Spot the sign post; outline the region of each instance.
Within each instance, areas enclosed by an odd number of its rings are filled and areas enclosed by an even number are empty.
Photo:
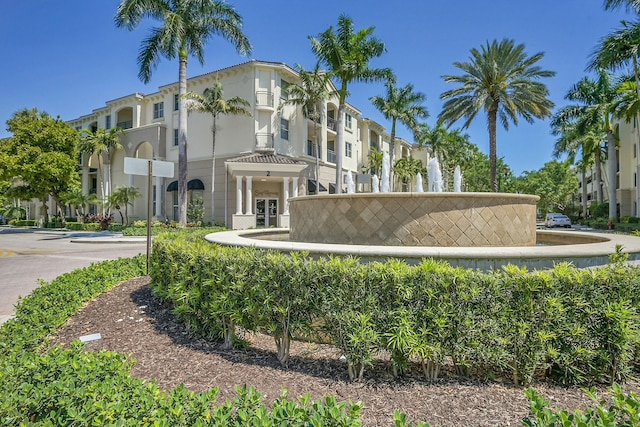
[[[167,177],[172,178],[174,175],[174,164],[171,162],[167,162],[148,159],[144,159],[124,157],[124,173],[132,175],[147,175],[148,180],[147,227],[146,252],[146,274],[149,275],[149,266],[151,242],[151,218],[153,197],[152,192],[152,176],[161,177]]]

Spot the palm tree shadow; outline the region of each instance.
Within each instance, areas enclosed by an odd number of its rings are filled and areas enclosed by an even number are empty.
[[[131,299],[137,306],[145,306],[145,314],[153,325],[157,333],[168,336],[174,345],[188,348],[192,350],[206,354],[215,354],[230,362],[301,373],[319,378],[337,381],[348,381],[345,365],[335,358],[313,356],[311,352],[308,357],[295,355],[291,356],[286,367],[281,366],[277,358],[274,345],[274,352],[250,346],[242,348],[224,349],[221,342],[213,341],[189,331],[187,325],[179,322],[169,306],[162,303],[153,293],[148,284],[130,293]]]

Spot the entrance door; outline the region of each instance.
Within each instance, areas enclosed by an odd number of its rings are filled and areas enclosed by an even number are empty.
[[[264,228],[277,226],[278,204],[278,199],[256,199],[256,227],[264,227]]]

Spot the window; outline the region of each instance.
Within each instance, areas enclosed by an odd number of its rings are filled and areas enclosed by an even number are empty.
[[[345,145],[345,156],[351,158],[352,156],[352,144],[348,142],[346,142]]]
[[[328,141],[327,144],[327,162],[334,163],[336,163],[335,145],[335,141]]]
[[[307,148],[306,153],[307,155],[315,157],[316,155],[315,145],[312,140],[307,140]]]
[[[289,121],[286,119],[282,118],[281,120],[280,129],[280,135],[282,139],[289,140]]]
[[[634,187],[637,187],[637,174],[638,173],[634,172]]]
[[[109,130],[110,128],[111,130],[111,117],[112,116],[109,115],[105,116],[105,129]]]
[[[174,111],[178,111],[179,107],[179,96],[178,94],[174,94]]]
[[[179,131],[178,129],[174,129],[173,144],[174,146],[178,146],[179,144]]]
[[[289,97],[288,87],[290,86],[290,83],[284,80],[281,80],[281,99],[288,99]]]
[[[637,144],[634,144],[633,147],[633,158],[636,158],[637,156]]]
[[[157,119],[165,117],[164,116],[164,104],[165,103],[161,102],[159,103],[155,103],[153,107],[153,119]]]
[[[352,117],[350,114],[346,113],[345,114],[345,128],[350,129],[352,128]]]

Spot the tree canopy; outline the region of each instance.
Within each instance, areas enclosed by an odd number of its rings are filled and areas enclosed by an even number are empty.
[[[51,195],[59,207],[63,204],[62,196],[80,183],[77,172],[79,133],[66,123],[34,108],[21,110],[15,113],[13,117],[7,121],[7,130],[12,133],[12,137],[0,140],[0,180],[10,181],[13,185],[8,191],[9,195],[21,199],[37,198],[45,202],[47,195]],[[47,208],[45,203],[44,221],[48,222]]]
[[[540,170],[534,171],[525,171],[521,177],[516,181],[516,189],[522,193],[538,195],[540,199],[537,204],[538,208],[542,213],[555,212],[566,212],[570,206],[577,191],[579,182],[572,169],[569,162],[561,162],[554,160],[545,164]]]

